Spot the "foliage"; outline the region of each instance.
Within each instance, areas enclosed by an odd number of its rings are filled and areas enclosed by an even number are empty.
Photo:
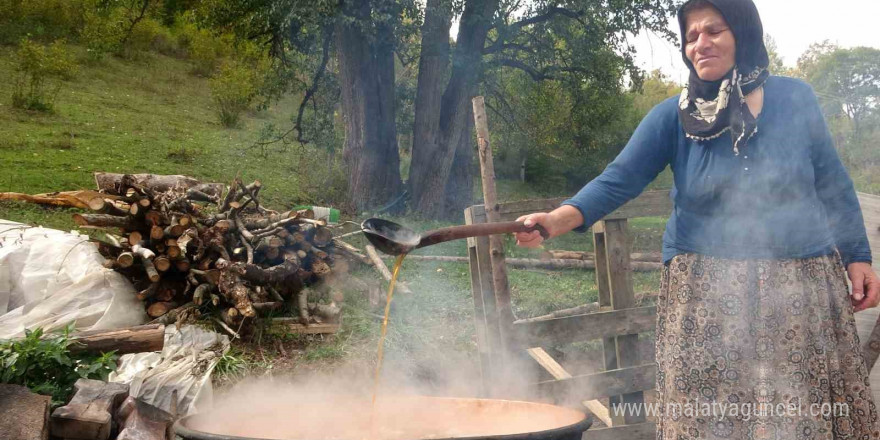
[[[830,117],[843,115],[853,123],[855,137],[861,136],[862,122],[880,107],[880,50],[866,47],[857,47],[850,49],[836,48],[828,52],[819,54],[812,63],[805,68],[804,74],[822,100],[825,113]]]
[[[94,7],[94,0],[0,0],[0,44],[15,44],[22,38],[26,36],[40,41],[52,41],[58,39],[75,37],[83,25],[86,13]]]
[[[520,167],[525,161],[525,179],[543,187],[575,190],[601,172],[625,144],[629,136],[648,111],[664,99],[677,95],[681,88],[657,71],[651,73],[643,82],[641,87],[624,93],[617,88],[597,88],[585,86],[573,90],[565,81],[555,80],[533,81],[523,72],[511,71],[489,82],[487,104],[493,124],[502,126],[491,131],[498,140],[494,145],[502,145],[496,153],[496,165],[499,175],[510,178],[519,177]],[[594,69],[602,69],[602,65],[596,65]]]
[[[73,329],[72,324],[59,334],[44,334],[42,329],[27,330],[24,339],[0,341],[0,383],[24,385],[36,393],[52,396],[52,405],[60,405],[66,403],[72,393],[74,383],[81,378],[106,380],[109,373],[115,370],[117,356],[112,351],[101,355],[72,355],[68,349],[73,342],[69,336]]]
[[[249,108],[262,89],[267,77],[271,71],[271,60],[259,51],[257,47],[251,44],[243,43],[234,58],[226,59],[222,64],[218,73],[209,81],[213,100],[216,106],[220,122],[224,127],[235,127],[238,123],[240,115]]]
[[[15,57],[17,75],[14,82],[12,97],[12,105],[18,108],[48,112],[52,110],[55,97],[62,85],[62,80],[70,79],[76,74],[77,68],[73,59],[67,51],[63,40],[59,40],[48,46],[41,45],[26,38],[21,41]]]

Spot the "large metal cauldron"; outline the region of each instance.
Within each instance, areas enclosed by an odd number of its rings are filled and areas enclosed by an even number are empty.
[[[583,432],[590,427],[592,420],[583,413],[575,410],[546,404],[503,400],[421,397],[399,397],[380,403],[375,422],[377,440],[463,440],[580,440]],[[369,403],[337,400],[322,402],[305,400],[286,408],[267,409],[244,402],[236,408],[189,416],[179,420],[175,426],[177,435],[188,440],[369,440]]]

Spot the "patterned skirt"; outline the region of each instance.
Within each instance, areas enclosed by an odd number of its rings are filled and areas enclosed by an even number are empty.
[[[860,346],[842,262],[837,255],[802,259],[778,260],[729,260],[693,254],[675,256],[664,269],[657,306],[658,320],[656,338],[658,426],[657,440],[724,439],[829,439],[880,439],[876,408],[869,384],[869,375]]]

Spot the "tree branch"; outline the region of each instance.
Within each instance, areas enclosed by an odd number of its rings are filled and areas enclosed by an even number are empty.
[[[526,73],[531,76],[534,81],[542,81],[548,79],[554,79],[548,76],[541,71],[521,61],[512,59],[498,59],[497,63],[501,65],[517,69],[522,71]]]
[[[330,56],[330,42],[332,38],[332,27],[328,25],[324,29],[324,39],[322,47],[322,57],[320,66],[315,74],[311,85],[306,92],[302,101],[299,107],[296,123],[294,127],[297,131],[297,140],[302,144],[309,142],[303,138],[302,121],[305,108],[309,100],[313,98],[319,87],[320,78],[324,75]]]
[[[492,54],[506,50],[511,49],[523,52],[534,54],[536,53],[535,49],[529,47],[525,45],[516,43],[503,43],[501,39],[500,39],[491,45],[483,49],[482,54],[487,55]]]
[[[584,16],[584,12],[580,11],[573,11],[568,9],[556,7],[552,7],[542,14],[527,18],[511,24],[507,28],[516,31],[530,25],[544,22],[549,20],[558,15],[560,15],[580,21],[580,17]]]

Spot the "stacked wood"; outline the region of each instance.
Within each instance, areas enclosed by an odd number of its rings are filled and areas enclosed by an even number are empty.
[[[114,231],[99,243],[99,250],[107,259],[104,265],[124,273],[132,280],[149,316],[167,324],[209,312],[230,328],[240,328],[242,324],[266,314],[278,315],[289,309],[299,316],[302,325],[331,322],[338,319],[339,308],[332,300],[318,313],[308,307],[307,287],[320,284],[332,272],[337,252],[332,233],[323,220],[316,220],[311,210],[277,212],[260,205],[259,196],[262,185],[259,180],[245,185],[239,178],[224,193],[214,184],[202,184],[183,176],[115,175],[97,173],[96,180],[108,197],[91,200],[88,205],[95,213],[74,215],[74,220],[82,227]],[[217,205],[217,210],[210,209],[209,204]],[[175,320],[158,318],[173,316]]]

